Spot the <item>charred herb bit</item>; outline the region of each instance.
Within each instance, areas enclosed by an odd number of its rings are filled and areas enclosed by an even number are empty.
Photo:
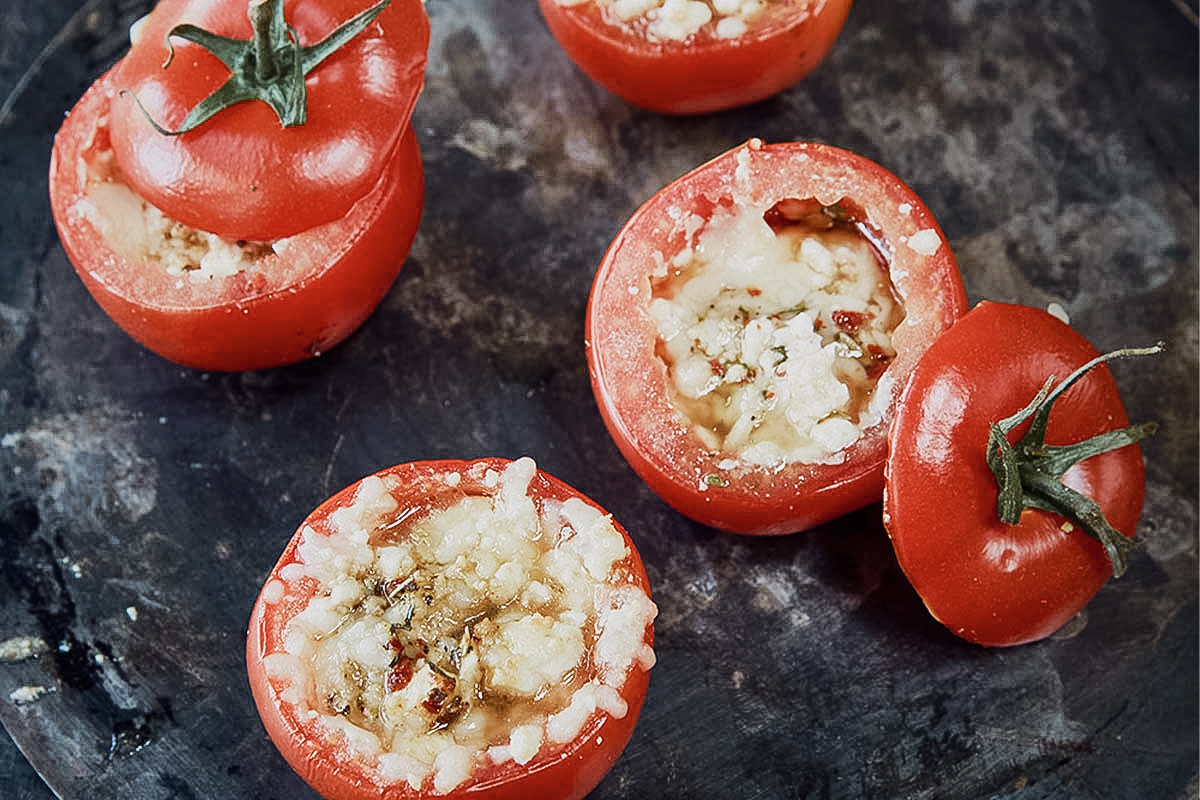
[[[416,579],[411,575],[402,580],[394,579],[385,583],[385,596],[391,604],[403,593],[415,587]]]
[[[463,659],[471,648],[471,633],[468,626],[454,645],[441,644],[440,648],[446,659],[440,662],[428,659],[429,668],[440,676],[454,682],[459,679]]]
[[[416,608],[414,601],[408,593],[416,588],[416,579],[411,575],[402,580],[392,580],[386,584],[386,590],[383,595],[389,606],[393,608],[399,607],[403,616],[402,620],[398,625],[404,630],[411,630]],[[396,625],[392,625],[395,631]]]
[[[325,704],[328,709],[335,714],[341,716],[348,716],[351,712],[351,704],[346,702],[339,693],[331,692],[325,698]]]
[[[446,701],[450,698],[447,692],[439,686],[435,686],[430,692],[426,699],[422,701],[422,707],[431,714],[440,714]]]
[[[444,664],[435,661],[431,659],[426,662],[433,672],[441,677],[452,681],[456,681],[458,677],[457,670]]]
[[[801,303],[794,306],[771,313],[768,318],[773,321],[783,321],[792,319],[799,314],[808,311],[806,303]],[[820,322],[819,316],[814,322],[814,328],[816,328]]]
[[[398,629],[411,632],[416,609],[416,606],[411,597],[405,596],[400,598],[403,603],[401,610],[402,616],[401,621],[393,624],[392,628],[393,633]],[[393,603],[392,606],[395,607],[400,603]]]
[[[462,716],[468,710],[469,705],[461,695],[455,694],[444,699],[428,732],[433,733],[446,728]]]

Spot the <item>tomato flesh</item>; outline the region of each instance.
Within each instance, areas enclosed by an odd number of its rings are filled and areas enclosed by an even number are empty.
[[[342,218],[287,238],[279,254],[268,252],[252,267],[235,276],[196,284],[169,274],[160,263],[141,257],[124,246],[119,233],[106,235],[95,213],[89,211],[89,187],[95,180],[124,183],[124,175],[113,164],[111,137],[105,122],[119,86],[115,69],[98,79],[69,114],[55,138],[50,171],[51,205],[63,247],[89,292],[119,327],[151,350],[176,363],[204,370],[251,370],[296,362],[325,352],[355,331],[376,307],[396,277],[417,231],[423,200],[423,170],[416,138],[409,127],[378,183]]]
[[[611,710],[612,701],[591,707],[571,740],[559,744],[547,738],[526,762],[503,756],[508,747],[473,754],[471,771],[451,788],[437,788],[440,772],[415,779],[392,765],[416,754],[416,744],[389,755],[367,755],[351,739],[339,717],[356,718],[353,703],[342,710],[340,700],[318,697],[317,658],[296,658],[297,620],[345,583],[341,579],[327,586],[314,577],[315,554],[323,547],[340,561],[359,559],[358,528],[346,522],[354,509],[390,496],[396,504],[384,506],[370,541],[377,554],[406,541],[441,552],[448,544],[431,536],[436,527],[421,527],[421,520],[440,511],[458,514],[463,498],[488,498],[505,515],[515,506],[503,477],[517,466],[533,475],[527,491],[539,514],[555,515],[565,504],[583,502],[590,510],[582,518],[604,514],[595,504],[562,482],[527,465],[495,458],[472,461],[443,460],[396,465],[345,488],[315,509],[293,537],[268,578],[251,614],[247,643],[247,664],[254,697],[267,732],[294,769],[329,800],[363,800],[367,798],[474,797],[492,800],[537,797],[552,800],[583,797],[596,786],[612,766],[630,738],[647,689],[653,637],[652,614],[635,613],[630,631],[639,654],[620,669],[619,713]],[[382,583],[388,604],[410,590],[426,619],[457,619],[454,603],[477,603],[482,612],[471,615],[470,628],[480,631],[488,620],[525,612],[526,600],[491,609],[492,594],[464,601],[458,585],[435,576],[409,587],[413,579],[379,573],[373,565],[365,572]],[[640,594],[643,606],[628,600],[621,608],[653,610],[645,569],[627,533],[608,517],[621,548],[605,580],[605,591]],[[430,655],[427,649],[404,651],[403,639],[419,628],[410,609],[405,623],[392,625],[390,646],[397,650],[385,680],[389,691],[402,692],[421,679],[414,675],[414,662]],[[570,673],[574,683],[614,685],[599,644],[606,631],[597,623],[591,650]],[[449,693],[431,692],[421,707],[437,720],[430,732],[412,734],[422,741],[434,734],[444,738],[443,718],[449,725],[463,709],[453,704]],[[470,742],[495,725],[517,725],[519,700],[512,699],[512,711],[483,724],[477,719],[461,731],[448,733],[458,741]],[[557,530],[555,540],[538,546],[550,548],[550,558],[572,558],[568,533]],[[523,656],[536,664],[556,657],[540,648]],[[487,690],[481,689],[465,698],[468,705],[486,704]],[[446,536],[461,536],[463,519],[457,515]],[[367,483],[387,490],[362,501]],[[507,743],[507,731],[487,734]],[[489,552],[482,538],[473,552]],[[589,541],[584,558],[597,556]],[[596,589],[585,592],[588,599],[602,594]],[[540,691],[529,703],[542,703]],[[486,645],[476,639],[481,656]]]
[[[910,189],[876,163],[838,148],[808,143],[764,144],[753,139],[677,180],[645,203],[619,232],[598,268],[588,305],[586,344],[594,395],[610,434],[631,466],[669,505],[702,524],[742,533],[785,534],[814,526],[881,499],[889,412],[907,374],[925,348],[967,308],[957,265],[931,213]],[[849,213],[877,247],[905,314],[891,335],[895,355],[879,362],[873,405],[881,411],[878,421],[862,430],[858,439],[824,463],[799,462],[760,467],[739,462],[704,440],[674,401],[675,386],[661,354],[662,342],[651,309],[656,277],[682,253],[693,248],[718,209],[750,209],[771,219],[782,209],[802,217],[812,201],[832,213]],[[854,318],[846,316],[841,324],[853,327]]]
[[[597,83],[635,105],[657,112],[676,114],[698,114],[728,109],[763,100],[799,82],[821,62],[834,44],[848,16],[852,0],[814,0],[810,2],[771,2],[740,36],[720,37],[709,31],[693,35],[682,41],[666,40],[647,35],[646,25],[618,21],[594,2],[566,3],[556,0],[538,0],[550,32],[577,66]]]
[[[1102,545],[1055,513],[1026,508],[1017,525],[1003,524],[997,513],[997,484],[985,458],[990,425],[1024,408],[1052,375],[1060,380],[1098,354],[1085,338],[1047,311],[1028,307],[982,301],[931,346],[909,377],[891,432],[883,516],[901,566],[933,616],[958,636],[988,646],[1016,645],[1047,637],[1078,614],[1113,573]],[[1134,534],[1143,502],[1144,470],[1139,447],[1128,446],[1080,461],[1063,475],[1063,483],[1096,501],[1111,525],[1127,537]],[[1046,444],[1065,446],[1129,424],[1112,374],[1103,364],[1093,369],[1058,400],[1050,416]]]

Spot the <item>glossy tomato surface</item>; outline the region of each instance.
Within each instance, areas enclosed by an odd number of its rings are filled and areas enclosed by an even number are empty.
[[[411,130],[404,136],[378,183],[339,220],[300,233],[264,250],[253,267],[231,277],[200,282],[169,274],[161,263],[145,258],[128,240],[127,223],[144,212],[136,205],[110,203],[113,188],[123,186],[119,174],[111,171],[111,138],[103,122],[118,88],[112,70],[95,83],[66,118],[55,139],[50,171],[51,204],[62,245],[89,292],[117,325],[146,347],[171,361],[194,368],[227,371],[266,368],[299,361],[323,353],[347,337],[371,314],[394,280],[414,239],[423,203],[423,170],[417,142]]]
[[[288,687],[267,675],[266,656],[282,651],[288,621],[303,609],[319,587],[309,578],[287,583],[288,565],[295,564],[302,531],[307,525],[326,535],[336,535],[329,517],[353,502],[361,480],[329,498],[310,514],[286,547],[266,583],[282,581],[287,585],[283,598],[267,602],[260,593],[249,620],[246,657],[250,683],[262,722],[274,743],[295,770],[327,800],[411,800],[428,797],[488,800],[578,800],[592,790],[612,767],[632,735],[648,687],[649,670],[634,662],[618,692],[628,711],[620,718],[597,708],[574,740],[562,745],[545,745],[528,764],[484,762],[466,782],[446,793],[417,792],[405,780],[389,781],[380,777],[373,766],[348,755],[343,740],[333,740],[309,718],[281,699]],[[448,460],[413,462],[390,467],[376,474],[388,483],[392,495],[400,504],[400,514],[446,502],[448,495],[493,495],[497,489],[493,477],[512,463],[504,459],[488,458],[470,461]],[[528,491],[536,504],[577,498],[598,509],[594,502],[550,474],[537,470]],[[650,587],[641,558],[625,530],[613,519],[613,525],[625,540],[628,554],[612,568],[649,597]],[[653,645],[653,625],[647,623],[643,643]]]
[[[650,313],[652,270],[693,245],[702,228],[693,228],[694,219],[707,220],[717,208],[769,207],[787,199],[859,206],[906,315],[891,337],[896,353],[873,390],[894,399],[881,403],[885,410],[899,393],[907,375],[926,348],[966,310],[966,299],[956,262],[931,212],[911,189],[884,168],[863,157],[835,147],[810,143],[765,144],[753,139],[671,183],[643,205],[620,230],[597,270],[590,296],[586,324],[587,355],[594,394],[608,430],[630,465],[663,499],[680,512],[706,525],[747,534],[784,534],[804,530],[881,499],[889,413],[845,450],[839,463],[791,463],[781,468],[728,467],[726,454],[707,449],[673,404],[668,366],[657,353],[659,337]]]
[[[383,179],[408,128],[408,122],[423,83],[429,37],[429,23],[420,0],[393,0],[366,29],[319,64],[307,77],[307,118],[303,125],[285,128],[269,105],[259,101],[242,102],[221,111],[191,132],[167,137],[154,128],[147,116],[168,130],[177,130],[189,111],[228,79],[230,72],[211,52],[175,36],[170,40],[175,53],[168,66],[167,33],[178,24],[190,24],[222,36],[246,40],[252,35],[246,3],[203,0],[166,0],[155,7],[129,52],[114,69],[111,120],[115,158],[131,187],[170,217],[194,228],[237,240],[274,240],[340,219]],[[372,4],[369,0],[309,0],[285,3],[284,17],[300,45],[311,45]]]
[[[647,32],[646,22],[622,22],[611,12],[611,5],[588,1],[571,3],[558,0],[538,0],[551,33],[576,65],[595,82],[637,106],[663,113],[694,114],[735,108],[765,99],[799,82],[820,63],[834,44],[848,16],[852,0],[772,0],[758,16],[750,20],[745,31],[735,36],[717,36],[711,26],[681,41],[657,38]]]
[[[1056,514],[1027,508],[1016,525],[1003,524],[997,513],[997,483],[986,462],[989,426],[1025,408],[1052,375],[1059,381],[1098,354],[1086,339],[1065,323],[1042,309],[983,301],[931,346],[914,371],[902,396],[891,434],[883,517],[902,568],[934,617],[957,635],[983,645],[1013,645],[1045,638],[1079,613],[1111,575],[1113,569],[1100,543]],[[1125,536],[1133,536],[1143,503],[1144,477],[1140,449],[1135,444],[1081,461],[1064,474],[1063,483],[1096,501],[1111,525]],[[1129,424],[1112,373],[1100,364],[1062,395],[1051,412],[1045,443],[1065,446]]]

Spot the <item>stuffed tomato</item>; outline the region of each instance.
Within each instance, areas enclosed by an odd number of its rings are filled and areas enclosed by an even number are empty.
[[[318,507],[299,528],[265,583],[251,614],[246,657],[252,690],[265,727],[282,754],[308,783],[329,800],[444,797],[580,799],[599,783],[629,741],[642,704],[654,660],[652,623],[657,612],[639,555],[624,529],[591,501],[525,459],[415,462],[392,467],[353,484]]]
[[[837,39],[849,13],[851,0],[538,0],[548,27],[565,52],[585,74],[602,86],[637,106],[664,113],[691,114],[729,109],[763,100],[797,83],[821,62]]]
[[[598,267],[589,299],[585,336],[591,381],[602,418],[621,452],[646,483],[674,508],[700,523],[740,533],[782,534],[803,530],[881,499],[888,424],[906,376],[932,341],[964,312],[967,302],[956,262],[932,214],[910,188],[879,165],[842,149],[813,143],[766,144],[753,139],[673,182],[645,203],[621,229]]]
[[[91,86],[67,117],[55,138],[50,167],[50,204],[65,252],[90,293],[117,325],[150,350],[182,365],[213,370],[247,370],[287,364],[320,354],[346,338],[370,315],[394,280],[415,237],[423,202],[423,170],[410,116],[423,84],[430,25],[420,0],[387,0],[371,8],[352,0],[303,0],[289,5],[286,18],[281,0],[247,3],[164,0],[137,26],[130,52]],[[251,68],[262,60],[251,46],[273,41],[275,71],[260,77]]]

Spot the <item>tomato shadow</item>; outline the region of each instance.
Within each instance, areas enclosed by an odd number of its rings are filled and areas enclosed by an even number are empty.
[[[866,632],[888,640],[917,640],[923,645],[958,647],[962,643],[933,618],[900,567],[882,519],[881,503],[875,503],[798,535],[808,539],[810,567],[816,576],[830,591],[853,601],[852,622]]]

